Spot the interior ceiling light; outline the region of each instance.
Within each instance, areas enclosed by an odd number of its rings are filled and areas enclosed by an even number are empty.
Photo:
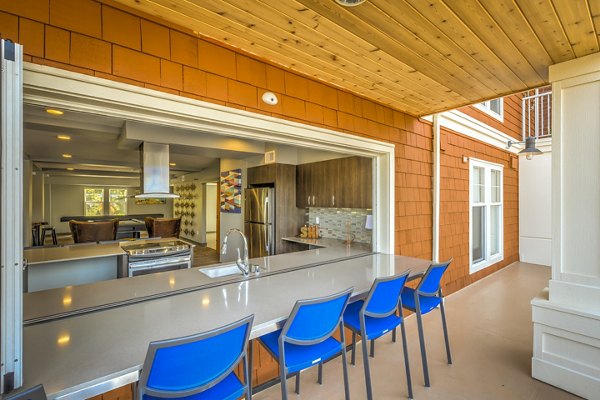
[[[63,110],[62,112],[61,110],[48,108],[46,111],[48,114],[56,116],[60,116],[64,114]]]
[[[169,166],[173,167],[177,165],[175,164],[177,163],[171,162],[170,161]]]
[[[342,5],[343,6],[349,7],[356,6],[365,2],[367,0],[336,0],[337,3]]]
[[[71,171],[73,171],[75,169],[71,167],[67,167],[66,170]]]
[[[66,158],[72,158],[72,155],[67,153],[61,155],[63,156],[61,157]]]
[[[57,135],[57,137],[55,137],[59,140],[63,140],[66,141],[71,140],[71,136],[67,135],[60,134],[62,135]]]

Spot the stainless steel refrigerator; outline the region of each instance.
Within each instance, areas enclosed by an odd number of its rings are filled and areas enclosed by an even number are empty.
[[[275,217],[275,203],[274,188],[265,187],[263,188],[253,188],[245,189],[244,196],[245,199],[244,210],[245,233],[248,239],[249,253],[250,258],[261,257],[275,254]]]

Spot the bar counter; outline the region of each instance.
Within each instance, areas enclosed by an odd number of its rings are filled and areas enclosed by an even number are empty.
[[[291,310],[295,300],[322,296],[353,287],[353,301],[365,295],[375,278],[399,273],[411,268],[411,276],[418,276],[428,267],[429,261],[407,257],[379,254],[370,254],[355,258],[253,279],[246,279],[200,290],[52,321],[24,327],[24,366],[25,388],[43,382],[50,399],[80,399],[90,397],[136,381],[150,341],[187,335],[213,329],[237,320],[249,314],[256,315],[251,335],[252,339],[278,329]]]

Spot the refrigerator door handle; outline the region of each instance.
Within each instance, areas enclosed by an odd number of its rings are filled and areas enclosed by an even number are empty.
[[[270,248],[270,225],[272,221],[270,220],[269,205],[269,197],[265,197],[264,202],[264,207],[266,219],[266,222],[265,227],[266,233],[265,248],[267,255],[271,255]]]

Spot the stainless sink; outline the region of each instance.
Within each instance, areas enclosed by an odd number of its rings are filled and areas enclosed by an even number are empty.
[[[198,270],[210,278],[215,278],[227,276],[232,275],[243,275],[237,266],[237,265],[233,264],[233,265],[220,266],[216,267],[202,268]]]

